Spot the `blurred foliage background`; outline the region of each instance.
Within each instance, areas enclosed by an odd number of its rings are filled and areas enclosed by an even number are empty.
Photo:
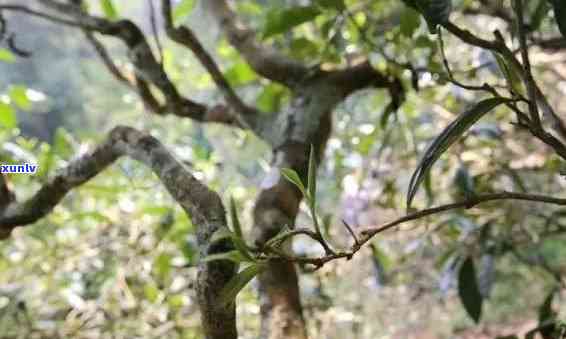
[[[315,273],[304,271],[300,283],[310,336],[319,338],[492,338],[506,334],[523,333],[535,327],[545,300],[557,287],[563,287],[566,269],[566,210],[541,204],[499,201],[466,211],[460,210],[425,218],[380,235],[351,261],[334,261]],[[69,194],[52,214],[31,227],[18,229],[10,240],[0,243],[0,338],[199,338],[201,333],[193,286],[198,258],[192,225],[150,171],[131,160],[122,160],[92,181]],[[377,225],[404,215],[408,181],[425,147],[456,115],[480,100],[482,93],[466,91],[446,81],[436,35],[431,35],[417,12],[398,1],[386,0],[316,1],[287,0],[237,1],[238,13],[262,33],[263,40],[305,62],[330,68],[348,65],[368,54],[374,67],[396,71],[410,90],[402,107],[395,114],[385,109],[390,98],[385,90],[365,90],[350,97],[334,112],[334,127],[319,174],[318,199],[329,240],[342,247],[350,241],[341,219],[356,227]],[[8,15],[12,30],[17,33],[17,45],[33,54],[26,59],[0,48],[0,163],[38,163],[39,171],[36,176],[9,175],[21,199],[34,193],[50,174],[96,143],[117,123],[150,131],[200,178],[227,199],[236,198],[246,234],[250,234],[252,203],[270,160],[269,148],[250,133],[214,125],[201,125],[177,118],[146,114],[137,96],[112,78],[79,31],[20,15]],[[531,136],[514,125],[510,113],[502,107],[487,115],[436,163],[414,205],[419,208],[450,202],[477,192],[519,191],[565,196],[561,161]],[[212,26],[197,1],[184,0],[177,3],[176,20],[189,24],[214,54],[230,82],[246,100],[269,112],[288,100],[287,89],[258,77]],[[465,83],[505,85],[506,81],[492,53],[466,46],[445,33],[446,54],[456,77]],[[190,53],[164,40],[164,67],[182,91],[205,103],[219,96],[209,76]],[[564,52],[534,48],[531,53],[536,77],[550,101],[566,118]],[[476,326],[462,307],[457,288],[460,269],[466,258],[472,258],[483,302],[482,322]],[[484,37],[496,29],[509,30],[505,22],[493,17],[466,13],[482,5],[475,0],[454,1],[452,20]],[[237,298],[241,338],[255,338],[259,330],[258,307],[253,282]],[[528,1],[527,19],[537,26],[537,38],[555,37],[559,34],[547,1]],[[151,36],[147,2],[115,0],[114,15],[132,18]],[[317,245],[298,238],[293,247],[297,253],[319,254]],[[106,40],[124,70],[132,69],[120,45]],[[104,0],[88,2],[91,12],[109,16]],[[565,297],[563,288],[554,297],[554,308],[563,320],[566,310],[558,301]],[[305,208],[297,224],[309,226],[308,212]],[[408,63],[418,70],[416,77],[401,66]]]

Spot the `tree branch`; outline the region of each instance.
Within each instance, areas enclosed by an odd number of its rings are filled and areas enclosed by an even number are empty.
[[[162,0],[162,9],[165,25],[165,29],[168,36],[174,41],[189,48],[208,72],[211,76],[213,80],[223,94],[226,100],[236,113],[236,117],[241,125],[251,129],[254,124],[254,117],[258,111],[248,106],[243,102],[230,85],[211,56],[200,42],[194,33],[188,27],[184,26],[175,27],[173,23],[171,0]]]
[[[481,204],[494,201],[505,200],[513,200],[528,201],[566,206],[566,199],[534,194],[507,192],[478,195],[462,201],[439,206],[418,211],[408,214],[392,221],[378,226],[373,226],[367,227],[358,234],[354,243],[348,250],[343,251],[339,251],[334,254],[317,257],[300,257],[286,254],[280,255],[280,259],[299,263],[310,264],[318,268],[331,261],[344,258],[350,259],[367,243],[374,237],[381,233],[405,223],[452,210],[461,209],[469,209]],[[313,237],[309,234],[307,234],[301,229],[296,232],[289,232],[290,237],[302,234]],[[288,238],[286,233],[284,238]],[[270,258],[268,254],[265,255]]]
[[[215,19],[231,44],[245,59],[255,71],[257,73],[266,78],[286,85],[291,88],[298,83],[308,72],[308,68],[301,63],[279,53],[270,47],[259,44],[256,40],[256,33],[239,21],[236,13],[228,4],[227,0],[208,0],[202,2]]]
[[[127,46],[129,51],[128,55],[136,71],[136,83],[138,91],[144,102],[152,111],[158,114],[168,113],[202,122],[215,122],[234,125],[234,120],[228,113],[228,109],[220,106],[209,107],[181,96],[177,89],[156,59],[145,36],[138,26],[129,20],[112,21],[89,15],[76,6],[64,4],[51,0],[37,0],[48,8],[58,12],[62,15],[73,18],[72,20],[35,11],[23,6],[15,5],[0,5],[0,11],[4,10],[20,12],[26,14],[49,20],[56,23],[65,25],[118,38]],[[152,84],[163,93],[166,103],[160,104],[150,90]],[[107,67],[111,64],[103,57],[110,57],[101,55]],[[114,71],[109,69],[115,76]]]
[[[13,201],[0,210],[0,230],[7,236],[14,227],[31,224],[50,213],[68,192],[90,180],[122,156],[128,156],[145,164],[157,175],[168,191],[187,214],[197,228],[197,239],[202,257],[225,252],[233,249],[232,242],[225,240],[210,243],[212,235],[220,229],[227,229],[227,224],[224,207],[219,196],[191,175],[166,149],[156,138],[128,127],[116,127],[110,133],[107,140],[92,151],[73,161],[52,178],[31,198],[21,203]],[[236,272],[235,264],[226,260],[221,261],[203,262],[199,264],[197,291],[205,337],[213,339],[237,338],[234,306],[223,307],[218,299],[222,289]],[[0,184],[5,183],[1,178]],[[6,186],[0,185],[0,189]]]

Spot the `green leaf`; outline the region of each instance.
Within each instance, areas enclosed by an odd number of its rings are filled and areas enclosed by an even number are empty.
[[[16,58],[14,54],[9,50],[4,48],[0,48],[0,61],[8,63],[12,63],[15,62]]]
[[[519,74],[523,70],[518,70],[512,65],[514,64],[509,65],[502,56],[497,53],[493,53],[494,56],[497,62],[498,66],[500,70],[504,76],[507,82],[508,89],[512,92],[519,94],[525,95],[526,91],[525,91],[523,83]]]
[[[566,36],[566,3],[562,0],[550,0],[552,4],[554,11],[555,19],[558,25],[560,31],[565,38]]]
[[[188,16],[192,11],[196,2],[193,0],[182,0],[173,10],[172,14],[172,18],[175,25],[176,24],[181,20]]]
[[[409,38],[413,36],[415,32],[420,26],[420,16],[418,12],[412,8],[406,7],[401,14],[400,21],[400,30],[401,34]]]
[[[451,0],[403,0],[404,3],[420,12],[424,17],[429,27],[430,32],[433,34],[437,32],[437,26],[448,21],[450,14],[452,10],[452,5]]]
[[[281,9],[274,9],[268,12],[263,30],[263,38],[265,39],[289,31],[295,27],[315,19],[322,12],[315,6],[298,6],[294,7]]]
[[[233,197],[230,197],[230,211],[233,229],[235,235],[239,237],[242,237],[242,230],[237,211],[236,203]]]
[[[547,0],[539,0],[536,6],[532,12],[531,19],[529,25],[529,29],[531,32],[539,29],[543,21],[547,16],[548,12],[550,8]]]
[[[308,197],[310,201],[311,207],[313,210],[316,202],[316,186],[317,166],[316,162],[315,149],[313,145],[311,144],[309,156],[308,175],[308,183],[307,181],[308,189]]]
[[[144,287],[144,295],[146,299],[152,303],[156,302],[159,296],[160,291],[154,283],[147,283]]]
[[[155,259],[154,263],[153,268],[156,275],[162,280],[166,280],[169,276],[171,270],[171,266],[172,256],[166,253],[162,253]]]
[[[299,37],[299,38],[292,40],[290,46],[290,52],[295,58],[307,61],[311,61],[316,58],[320,57],[320,53],[319,46],[313,41],[307,38],[303,37]]]
[[[265,268],[265,264],[252,264],[240,272],[231,279],[224,287],[220,292],[219,301],[222,306],[226,307],[234,302],[239,292],[256,276]]]
[[[257,107],[264,112],[274,112],[279,110],[283,98],[286,93],[285,87],[275,83],[271,83],[264,87],[262,91],[258,96],[256,100]]]
[[[26,110],[30,109],[31,107],[31,103],[27,96],[27,90],[24,86],[14,85],[16,86],[11,86],[9,91],[9,95],[11,99],[15,104],[15,105],[21,109]]]
[[[224,74],[230,85],[235,86],[239,86],[247,84],[257,79],[257,75],[256,74],[247,63],[243,61],[239,61],[227,70]]]
[[[479,322],[481,315],[483,299],[479,290],[478,284],[477,282],[475,266],[472,258],[468,257],[463,263],[460,269],[458,279],[458,290],[460,299],[468,315],[477,323]]]
[[[446,150],[472,126],[477,121],[487,113],[499,105],[510,101],[510,99],[502,98],[490,98],[482,101],[475,105],[474,107],[458,116],[458,118],[448,125],[440,135],[436,137],[426,150],[423,156],[411,178],[407,196],[407,208],[410,208],[413,199],[420,185],[433,165]]]
[[[0,101],[0,125],[2,125],[5,127],[10,128],[8,129],[15,128],[17,125],[17,119],[15,110],[9,105],[5,103]]]
[[[345,5],[344,0],[317,0],[316,3],[320,6],[324,8],[328,8],[333,9],[340,11],[342,11],[346,9]]]
[[[103,12],[105,16],[109,19],[114,20],[118,18],[118,13],[116,10],[112,0],[100,0],[100,5]]]
[[[305,187],[296,171],[292,169],[286,168],[282,168],[281,171],[282,175],[289,181],[299,188],[305,198],[308,196]]]

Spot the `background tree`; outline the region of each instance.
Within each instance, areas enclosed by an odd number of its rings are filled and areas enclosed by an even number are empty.
[[[515,0],[512,4],[485,1],[358,1],[256,2],[200,1],[196,9],[193,1],[149,1],[143,6],[121,7],[109,0],[96,2],[41,0],[2,5],[2,59],[33,58],[32,46],[21,47],[19,38],[26,35],[10,24],[22,16],[46,21],[79,31],[117,82],[138,95],[145,111],[157,116],[225,126],[215,137],[236,133],[252,162],[258,149],[271,152],[270,167],[256,190],[235,190],[243,197],[256,196],[251,213],[252,230],[241,228],[235,201],[231,205],[232,229],[228,228],[223,204],[216,190],[239,181],[227,178],[219,185],[210,174],[218,170],[212,151],[224,147],[225,162],[240,162],[251,178],[259,169],[231,155],[235,145],[206,136],[202,128],[191,126],[191,156],[183,159],[183,132],[156,127],[153,116],[128,118],[141,129],[154,129],[153,135],[130,127],[116,127],[90,151],[74,146],[74,137],[60,130],[51,147],[17,137],[15,109],[27,110],[34,92],[12,85],[0,106],[6,143],[14,151],[5,161],[20,161],[33,150],[42,171],[27,199],[16,199],[13,189],[33,179],[0,177],[0,224],[5,239],[16,227],[35,223],[54,212],[81,187],[124,155],[141,163],[156,175],[181,210],[171,210],[172,201],[140,210],[142,216],[160,215],[158,225],[145,240],[140,227],[121,218],[125,229],[136,228],[130,237],[144,256],[155,247],[151,283],[140,284],[122,278],[122,291],[134,305],[137,293],[130,286],[142,286],[144,298],[157,305],[167,298],[172,308],[186,304],[161,291],[193,280],[202,323],[198,327],[207,338],[237,338],[235,295],[257,274],[262,338],[306,338],[308,333],[297,268],[318,276],[327,267],[336,270],[342,259],[351,259],[365,248],[370,249],[377,287],[388,281],[406,281],[402,262],[423,263],[417,274],[425,274],[427,265],[439,268],[441,290],[446,293],[454,280],[458,282],[458,293],[467,314],[478,323],[495,278],[495,262],[514,259],[532,270],[542,269],[550,278],[546,291],[532,291],[540,300],[539,324],[531,331],[549,338],[563,330],[553,306],[557,289],[563,286],[562,211],[547,205],[566,205],[566,199],[559,197],[563,182],[559,172],[566,155],[566,132],[558,108],[561,97],[548,88],[561,73],[560,67],[545,63],[548,49],[561,50],[563,38],[555,38],[564,25],[563,6],[557,2]],[[75,215],[85,206],[94,212],[82,216],[97,225],[89,240],[116,239],[108,234],[117,216],[103,211],[119,199],[119,213],[133,213],[135,198],[110,198],[132,184],[117,185],[109,173],[102,187],[115,186],[105,202],[70,199],[67,208]],[[76,318],[78,326],[59,336],[81,335],[82,327],[92,321],[96,328],[114,324],[100,333],[116,333],[122,315],[103,312],[103,320],[87,314],[83,303],[88,294],[84,288],[68,297],[73,309],[64,318]],[[203,84],[213,83],[216,90],[199,90],[193,75],[185,75],[180,48],[190,51],[206,72]],[[427,227],[425,234],[405,231],[402,239],[372,242],[377,234],[418,218]],[[182,265],[196,266],[197,276],[175,281],[173,257],[165,244],[176,243],[184,258]],[[61,233],[41,234],[35,227],[20,236],[25,248],[37,240],[48,249],[50,236],[61,237]],[[111,253],[118,249],[102,246],[110,251],[95,256],[113,277],[124,276]],[[137,166],[127,162],[126,177],[154,178]],[[81,154],[50,175],[58,160],[72,156],[74,147]],[[85,285],[98,285],[91,293],[100,294],[100,277],[78,279]],[[172,332],[184,337],[195,334],[165,327],[149,336]],[[105,113],[99,120],[110,126],[123,118]],[[150,184],[143,191],[148,202],[161,190]],[[176,143],[173,156],[158,140],[162,137]],[[343,198],[344,214],[332,216],[337,199]],[[27,317],[29,333],[40,335],[44,332]],[[401,242],[414,244],[407,252],[392,249]],[[324,168],[326,181],[316,180],[317,167]],[[193,10],[192,27],[181,22]],[[194,234],[199,254],[195,250],[186,233]],[[215,41],[210,18],[222,37]],[[514,268],[503,284],[512,287]],[[325,152],[332,161],[325,167],[321,157]],[[303,197],[307,219],[299,216]],[[15,288],[7,303],[23,292]],[[416,286],[417,296],[429,286]],[[218,42],[218,57],[210,53]],[[319,300],[324,300],[319,280]],[[138,25],[130,15],[144,21]],[[441,157],[449,150],[454,157]]]

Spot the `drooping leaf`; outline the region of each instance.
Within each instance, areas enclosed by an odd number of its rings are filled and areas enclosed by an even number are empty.
[[[7,128],[15,128],[17,125],[16,111],[9,105],[1,101],[0,102],[0,125],[2,125]]]
[[[280,9],[280,8],[271,10],[266,17],[266,22],[263,31],[263,38],[265,39],[289,31],[295,27],[315,19],[322,12],[315,6],[295,6],[295,7]]]
[[[265,264],[252,264],[246,268],[241,271],[230,280],[224,287],[220,292],[219,301],[222,306],[227,306],[234,302],[238,293],[256,276],[265,268]]]
[[[509,101],[509,99],[503,98],[492,98],[483,100],[467,111],[458,116],[458,118],[448,125],[439,136],[436,137],[426,150],[423,156],[411,178],[407,198],[407,207],[410,208],[413,199],[420,185],[433,165],[446,150],[472,126],[473,124],[487,113],[499,105]]]
[[[172,15],[172,17],[174,24],[180,23],[178,22],[183,19],[189,15],[193,9],[195,4],[195,0],[183,0],[178,3],[178,4],[173,10]]]
[[[562,0],[550,0],[552,4],[554,11],[555,19],[558,25],[560,31],[565,38],[566,38],[566,3]]]
[[[460,299],[468,315],[477,323],[479,322],[481,315],[483,299],[481,295],[477,281],[475,265],[472,258],[468,257],[463,263],[460,269],[458,277],[458,290]]]
[[[100,0],[100,5],[103,12],[105,16],[109,19],[114,20],[118,18],[118,12],[117,12],[112,0]]]

